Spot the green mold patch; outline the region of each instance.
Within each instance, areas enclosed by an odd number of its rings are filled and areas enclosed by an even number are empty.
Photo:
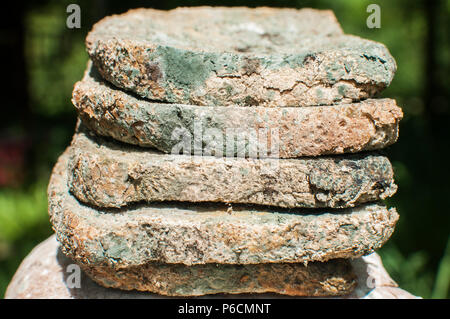
[[[216,58],[214,54],[199,54],[196,52],[192,52],[171,47],[163,46],[158,46],[150,55],[150,60],[160,59],[165,75],[165,80],[180,89],[191,88],[196,88],[202,85],[206,80],[217,68]]]

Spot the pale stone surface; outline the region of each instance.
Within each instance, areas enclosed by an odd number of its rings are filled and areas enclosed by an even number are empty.
[[[155,103],[143,100],[112,87],[101,80],[94,68],[88,66],[84,79],[75,85],[72,101],[85,125],[100,135],[112,137],[120,141],[145,147],[152,147],[167,153],[184,153],[199,154],[198,151],[211,154],[253,157],[261,157],[290,158],[331,154],[352,153],[383,148],[396,142],[398,135],[398,127],[403,114],[393,99],[371,99],[352,104],[301,108],[295,107],[272,108],[260,107],[217,106],[213,107]],[[230,134],[236,135],[238,140],[229,146]]]
[[[340,258],[352,258],[368,254],[381,247],[389,238],[393,232],[399,217],[394,208],[389,209],[379,204],[366,204],[352,209],[330,210],[286,209],[239,205],[188,203],[154,203],[150,205],[135,205],[120,209],[93,208],[80,203],[68,191],[68,152],[66,152],[54,167],[48,190],[50,220],[65,253],[79,263],[96,267],[109,267],[116,270],[143,265],[149,262],[178,263],[189,265],[212,263],[235,264],[250,264],[324,261]]]
[[[69,288],[74,283],[69,276],[74,272],[66,267],[74,262],[62,254],[54,235],[33,249],[21,264],[9,285],[5,295],[6,299],[131,299],[156,299],[169,297],[147,292],[129,291],[103,287],[95,283],[81,270],[80,288]],[[417,298],[398,287],[396,283],[391,279],[382,266],[381,259],[374,253],[368,256],[362,257],[351,261],[357,277],[357,287],[351,294],[339,298],[368,298],[372,299],[389,298]],[[295,298],[271,293],[263,294],[240,294],[236,295],[224,294],[201,296],[196,298]],[[376,278],[375,285],[367,287],[368,278]]]
[[[406,299],[421,298],[412,295],[408,292],[399,288],[395,281],[392,279],[384,268],[380,257],[376,252],[371,254],[351,261],[353,268],[357,277],[358,285],[352,295],[357,298],[372,299]]]
[[[105,78],[118,87],[134,92],[147,99],[178,103],[201,105],[249,105],[284,106],[326,105],[359,100],[373,96],[389,85],[396,71],[396,63],[385,46],[379,43],[354,36],[344,35],[332,12],[311,9],[239,8],[201,7],[197,8],[180,8],[169,11],[146,9],[131,10],[127,13],[104,18],[93,27],[86,40],[89,55]]]
[[[321,207],[341,208],[350,207],[363,203],[386,198],[393,195],[398,187],[394,183],[392,166],[386,157],[370,153],[347,156],[323,157],[303,159],[260,159],[228,158],[208,156],[168,155],[150,150],[121,144],[98,137],[81,126],[72,141],[70,149],[69,172],[69,189],[82,202],[100,207],[120,207],[139,202],[177,201],[190,202],[216,202],[254,204],[291,208],[296,207],[316,208]]]

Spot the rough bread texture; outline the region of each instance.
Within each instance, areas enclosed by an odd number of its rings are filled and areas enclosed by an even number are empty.
[[[331,154],[354,153],[368,150],[381,149],[397,141],[399,124],[403,114],[393,99],[372,99],[351,104],[331,106],[320,106],[304,108],[290,107],[278,108],[223,106],[210,107],[187,105],[155,103],[143,100],[114,88],[101,80],[95,69],[89,66],[83,80],[75,85],[72,101],[85,125],[100,135],[109,136],[126,143],[155,148],[167,153],[205,153],[231,156],[291,158]]]
[[[320,207],[342,208],[351,207],[363,203],[387,198],[396,192],[397,187],[394,182],[392,166],[386,157],[374,154],[369,154],[301,159],[264,159],[228,158],[208,156],[170,155],[109,141],[94,135],[81,126],[74,137],[70,148],[69,173],[69,188],[76,198],[85,203],[101,207],[120,207],[139,202],[177,201],[190,202],[219,202],[266,205],[290,208],[299,207],[315,208]]]
[[[191,266],[176,264],[149,263],[145,265],[113,271],[107,267],[99,268],[81,264],[83,271],[83,276],[87,275],[93,280],[104,287],[128,290],[151,292],[167,296],[199,296],[213,294],[265,293],[269,292],[293,296],[337,296],[350,294],[357,285],[356,277],[348,260],[339,259],[324,263],[318,262],[311,263],[307,266],[298,263],[282,264],[234,265],[211,264]],[[32,289],[34,294],[48,294],[48,289],[54,289],[54,285],[48,283],[58,272],[58,267],[53,260],[57,259],[66,266],[74,261],[68,260],[59,250],[54,236],[52,242],[46,244],[50,248],[38,255],[33,251],[31,259],[26,261],[28,274],[33,273],[32,280],[35,284]],[[24,297],[23,290],[30,290],[24,289],[23,279],[15,278],[16,283],[22,281],[22,285],[11,284],[7,294],[11,296],[15,293]],[[35,269],[43,270],[42,264],[47,266],[54,265],[53,269],[47,269],[47,284],[40,286],[36,285],[40,280],[36,278],[45,276]],[[95,288],[95,284],[86,282],[86,278],[80,278],[80,287],[72,290],[86,290],[86,285]],[[64,271],[60,276],[64,279],[72,274]],[[68,287],[60,289],[59,294],[63,294]],[[62,284],[61,278],[57,283]]]
[[[350,294],[356,286],[356,279],[348,260],[338,259],[325,262],[313,262],[306,265],[295,263],[242,265],[228,264],[209,264],[189,266],[177,264],[148,263],[144,265],[121,269],[113,272],[110,267],[102,267],[98,268],[94,266],[81,265],[85,272],[96,282],[102,286],[110,288],[117,288],[127,290],[147,291],[170,296],[199,296],[209,294],[225,293],[229,294],[252,293],[265,293],[269,292],[293,296],[333,296]]]
[[[396,63],[385,46],[379,43],[354,36],[344,35],[332,12],[309,9],[301,9],[199,7],[195,8],[180,8],[168,11],[145,9],[132,10],[124,14],[107,17],[94,25],[86,40],[89,55],[99,69],[103,77],[118,87],[134,92],[148,99],[168,102],[201,105],[231,105],[294,106],[325,105],[350,102],[374,96],[389,85],[396,71]]]
[[[80,287],[73,287],[73,270],[69,273],[67,268],[75,262],[66,257],[61,251],[58,243],[53,235],[33,249],[29,255],[22,262],[8,286],[5,296],[6,299],[153,299],[170,298],[164,295],[149,292],[131,291],[104,287],[97,284],[88,277],[85,272],[81,271]],[[357,277],[357,286],[352,293],[329,298],[392,299],[401,299],[418,298],[399,288],[383,267],[380,257],[375,252],[373,254],[350,261]],[[271,293],[251,294],[217,294],[194,297],[198,299],[213,299],[217,298],[250,299],[271,298],[282,299],[295,297]],[[344,274],[342,278],[342,284],[338,287],[345,287],[345,283],[351,284],[350,274]],[[337,281],[341,272],[335,272],[333,281]],[[327,287],[326,294],[331,291]],[[330,292],[334,294],[335,290]],[[375,280],[368,280],[370,278]]]
[[[395,210],[378,204],[366,204],[356,208],[326,211],[301,209],[287,210],[242,205],[208,204],[165,203],[129,206],[119,210],[93,208],[80,203],[70,194],[68,184],[68,151],[60,158],[53,171],[48,190],[50,220],[65,253],[78,263],[92,266],[107,267],[117,270],[146,264],[150,262],[177,263],[188,265],[214,263],[229,264],[294,263],[304,263],[342,258],[354,258],[368,254],[381,247],[391,236],[399,216]]]

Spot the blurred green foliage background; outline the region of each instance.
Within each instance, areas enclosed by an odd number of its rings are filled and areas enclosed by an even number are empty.
[[[333,9],[345,32],[384,43],[398,62],[398,70],[390,87],[381,96],[395,98],[406,114],[400,126],[400,140],[385,151],[393,162],[399,191],[387,204],[397,207],[401,217],[393,237],[379,252],[388,271],[401,287],[416,295],[428,298],[448,298],[450,282],[450,210],[446,200],[450,198],[449,140],[450,136],[449,81],[450,50],[449,43],[449,25],[450,1],[387,1],[358,0],[282,1],[79,1],[64,1],[37,1],[28,4],[16,3],[14,10],[3,10],[1,45],[3,67],[2,82],[3,114],[0,131],[0,296],[2,296],[17,267],[34,246],[48,237],[52,232],[48,219],[46,189],[51,169],[57,158],[69,143],[74,130],[76,115],[70,101],[73,84],[81,78],[88,60],[83,41],[92,24],[106,15],[125,12],[130,8],[145,7],[168,9],[180,6],[209,5],[232,5],[292,7],[310,7],[322,9]],[[71,3],[78,3],[81,8],[81,29],[67,29],[66,24],[66,6]],[[366,26],[367,6],[375,2],[381,6],[381,29],[370,29]]]

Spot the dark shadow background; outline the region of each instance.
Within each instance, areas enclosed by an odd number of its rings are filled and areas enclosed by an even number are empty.
[[[400,139],[396,144],[388,148],[387,152],[394,165],[399,191],[387,204],[397,207],[401,216],[397,229],[391,240],[380,251],[387,269],[401,287],[426,298],[448,298],[450,282],[450,211],[447,201],[450,197],[449,140],[450,136],[449,81],[450,50],[449,43],[449,24],[450,2],[437,0],[407,1],[322,0],[318,1],[104,1],[49,1],[13,2],[11,9],[1,11],[1,83],[2,99],[0,125],[0,296],[2,296],[11,278],[21,261],[32,248],[53,233],[48,220],[46,190],[51,169],[57,158],[69,143],[74,130],[76,115],[70,101],[73,84],[81,78],[88,59],[83,41],[92,24],[107,15],[125,12],[130,8],[143,7],[170,9],[179,6],[214,5],[237,6],[311,7],[322,9],[333,9],[345,32],[384,43],[397,61],[398,70],[390,87],[381,96],[395,98],[406,114],[400,126]],[[81,6],[81,29],[67,29],[66,24],[66,6],[75,2]],[[366,26],[367,6],[375,2],[381,6],[381,29],[370,29]]]

